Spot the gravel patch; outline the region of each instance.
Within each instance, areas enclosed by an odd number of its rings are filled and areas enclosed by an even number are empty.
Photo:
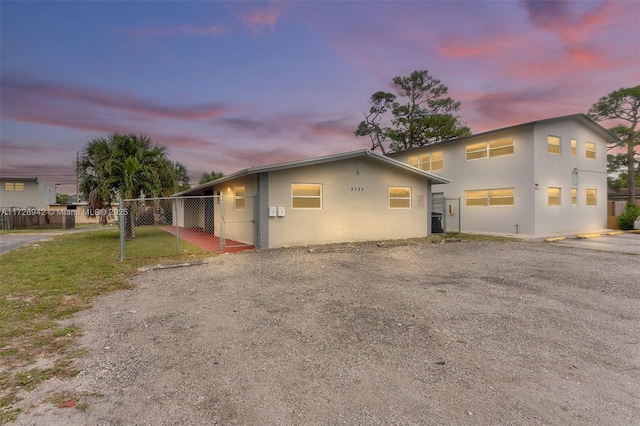
[[[89,352],[75,363],[81,374],[68,381],[52,380],[26,395],[17,425],[59,425],[366,424],[459,424],[640,425],[640,257],[567,248],[536,242],[486,242],[452,241],[445,244],[418,243],[402,246],[356,244],[338,249],[283,249],[222,255],[196,266],[149,270],[134,278],[135,289],[101,297],[92,308],[77,315],[72,320],[86,330],[79,344]],[[57,408],[44,400],[61,390],[76,396],[77,408]]]

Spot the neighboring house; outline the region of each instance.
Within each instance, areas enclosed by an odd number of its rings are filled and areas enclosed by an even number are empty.
[[[72,202],[51,204],[49,207],[49,213],[53,215],[66,215],[75,217],[75,224],[93,224],[100,225],[100,218],[97,216],[90,216],[91,209],[88,206],[88,202],[84,201],[79,203]],[[118,204],[116,203],[104,208],[108,211],[107,222],[111,223],[115,221]]]
[[[390,157],[450,180],[451,184],[433,187],[434,201],[441,199],[448,229],[470,232],[518,233],[540,235],[580,232],[607,228],[607,143],[617,139],[614,135],[582,113],[525,123],[391,154]]]
[[[29,208],[48,211],[49,205],[56,203],[56,189],[54,184],[41,182],[36,178],[0,177],[0,208],[4,209],[17,208],[23,209]]]
[[[431,187],[432,183],[449,183],[445,179],[382,155],[365,150],[246,169],[180,193],[173,222],[177,226],[202,228],[219,236],[264,248],[356,241],[425,237],[430,235]],[[203,195],[217,196],[209,198],[188,198]]]
[[[608,199],[611,201],[622,201],[628,204],[629,200],[629,188],[620,188],[617,190],[610,188],[608,190]],[[636,205],[640,205],[640,187],[635,187]]]

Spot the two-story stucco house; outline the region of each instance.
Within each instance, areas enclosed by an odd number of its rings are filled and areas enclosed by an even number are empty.
[[[447,230],[459,230],[463,232],[482,232],[515,233],[540,235],[582,232],[607,228],[607,142],[617,140],[614,135],[582,113],[525,123],[391,154],[392,158],[445,178],[452,183],[433,186],[434,200],[443,199],[443,212]]]
[[[36,177],[31,178],[13,177],[0,177],[0,208],[4,209],[19,208],[23,209],[27,208],[48,210],[50,205],[56,203],[56,188],[54,184],[39,181]]]

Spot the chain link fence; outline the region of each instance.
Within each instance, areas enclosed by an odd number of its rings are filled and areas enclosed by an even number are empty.
[[[157,198],[120,200],[117,214],[120,231],[120,259],[169,257],[193,254],[220,253],[252,249],[255,236],[255,205],[253,197],[238,197],[230,195],[211,195],[207,196]]]

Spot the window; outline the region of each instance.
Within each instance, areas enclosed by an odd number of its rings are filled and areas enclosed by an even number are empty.
[[[557,187],[549,187],[548,190],[548,205],[551,206],[560,206],[561,204],[561,188]]]
[[[428,153],[418,156],[411,156],[408,160],[408,164],[412,166],[420,169],[426,171],[440,170],[443,169],[443,153],[440,151],[436,152]]]
[[[575,139],[571,139],[571,156],[575,156],[574,157],[577,155],[577,140]]]
[[[589,206],[593,206],[597,205],[596,190],[597,189],[586,189],[586,205]]]
[[[4,187],[5,191],[23,191],[24,189],[24,183],[22,182],[5,182]]]
[[[586,151],[586,158],[591,159],[596,159],[596,144],[591,142],[587,142],[585,143]]]
[[[514,205],[514,192],[513,188],[507,188],[505,189],[497,189],[489,190],[489,206],[508,205]]]
[[[389,208],[396,209],[411,209],[411,187],[389,187]]]
[[[489,156],[492,157],[513,154],[514,152],[513,138],[499,139],[501,140],[491,141],[489,144]]]
[[[431,169],[429,169],[433,171],[435,170],[439,170],[443,169],[443,155],[442,151],[437,151],[439,152],[435,152],[431,153]]]
[[[561,139],[560,137],[552,136],[548,136],[548,152],[552,154],[557,154],[557,155],[561,154]]]
[[[322,184],[291,184],[292,202],[292,208],[297,209],[322,209]]]
[[[486,190],[476,190],[474,191],[465,191],[465,198],[467,206],[488,206],[488,198]]]
[[[466,159],[471,160],[475,159],[500,156],[513,154],[514,152],[513,138],[506,138],[484,143],[479,143],[466,146]]]
[[[476,159],[483,158],[487,157],[487,143],[479,143],[477,144],[469,145],[465,147],[466,153],[466,160],[471,160]]]
[[[465,202],[466,206],[508,206],[514,204],[514,188],[504,188],[502,189],[478,190],[465,191]]]
[[[246,204],[245,193],[245,186],[237,186],[234,191],[235,193],[234,201],[235,203],[235,209],[237,210],[241,210],[245,209]]]
[[[572,188],[571,191],[571,205],[577,205],[578,196],[578,192],[577,188]]]

